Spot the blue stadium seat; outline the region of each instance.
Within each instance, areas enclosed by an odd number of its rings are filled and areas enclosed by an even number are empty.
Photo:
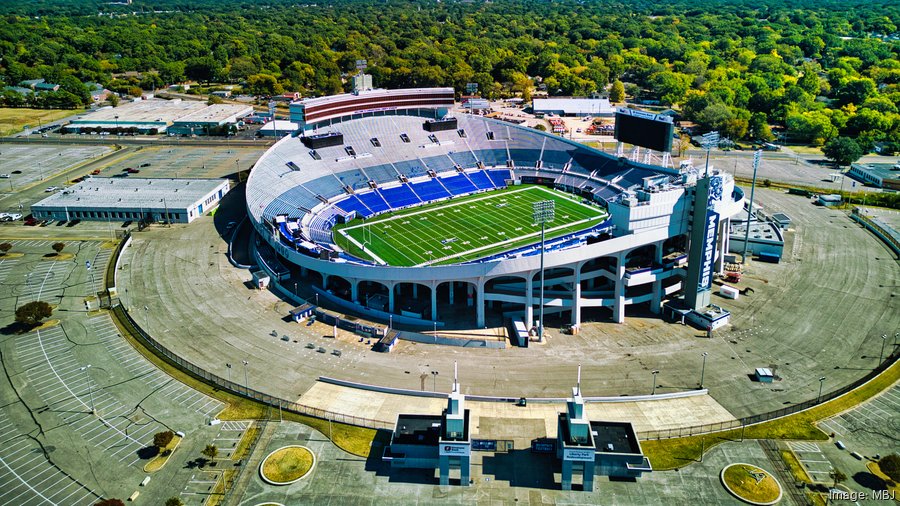
[[[392,208],[397,209],[420,203],[421,201],[410,189],[406,184],[405,184],[391,188],[380,188],[376,190]]]
[[[475,185],[479,189],[493,189],[494,187],[490,179],[485,172],[481,171],[475,171],[467,173],[467,174],[470,179]]]
[[[360,200],[356,195],[350,195],[349,197],[337,203],[337,206],[344,211],[348,213],[355,211],[362,217],[368,217],[373,214]]]
[[[438,180],[435,179],[412,184],[411,186],[413,190],[422,200],[426,202],[449,197],[450,193],[444,188]]]
[[[378,213],[390,210],[390,206],[386,202],[379,193],[373,191],[356,195],[360,201],[372,211],[372,213]]]
[[[453,176],[440,178],[445,187],[454,195],[464,195],[470,193],[475,192],[477,189],[465,175],[460,174]]]
[[[499,188],[506,187],[506,180],[511,178],[509,170],[489,170],[487,172],[488,176],[494,184]]]

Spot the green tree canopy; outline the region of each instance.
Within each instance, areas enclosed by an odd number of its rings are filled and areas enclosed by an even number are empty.
[[[827,159],[832,160],[836,165],[841,166],[849,165],[856,161],[863,155],[863,151],[855,140],[848,137],[838,137],[824,144],[823,153]]]

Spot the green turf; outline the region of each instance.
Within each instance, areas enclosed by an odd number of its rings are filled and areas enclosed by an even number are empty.
[[[494,191],[385,214],[365,221],[357,220],[335,228],[335,239],[338,245],[354,255],[369,259],[376,257],[390,265],[405,266],[458,263],[488,256],[539,241],[541,226],[532,222],[532,203],[544,200],[555,200],[556,219],[546,225],[546,237],[549,239],[592,227],[607,217],[607,213],[600,207],[582,204],[580,199],[560,191],[529,185]],[[364,252],[359,245],[367,246]]]

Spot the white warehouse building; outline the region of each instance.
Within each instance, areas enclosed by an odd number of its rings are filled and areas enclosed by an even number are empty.
[[[217,206],[221,199],[231,189],[228,179],[160,179],[138,178],[91,178],[67,188],[42,200],[31,207],[32,215],[38,219],[73,220],[73,219],[103,221],[123,220],[167,221],[177,223],[188,223]]]

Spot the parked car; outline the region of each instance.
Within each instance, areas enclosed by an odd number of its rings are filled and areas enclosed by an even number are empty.
[[[99,175],[101,173],[101,169],[96,169],[90,173],[93,175]]]
[[[7,179],[11,177],[10,174],[0,174],[0,178]]]
[[[75,220],[71,220],[66,226],[68,227],[72,227],[80,223],[81,220],[79,219],[73,219]]]
[[[131,174],[135,174],[140,172],[140,170],[139,169],[129,168],[127,171],[127,173]]]
[[[127,220],[122,224],[122,228],[126,228],[132,224],[132,220]]]
[[[147,162],[148,163],[144,163],[139,166],[141,167],[147,167],[151,166],[151,163]]]
[[[45,190],[45,192],[54,192],[60,189],[59,187],[55,186],[50,186],[52,187],[47,187]]]

